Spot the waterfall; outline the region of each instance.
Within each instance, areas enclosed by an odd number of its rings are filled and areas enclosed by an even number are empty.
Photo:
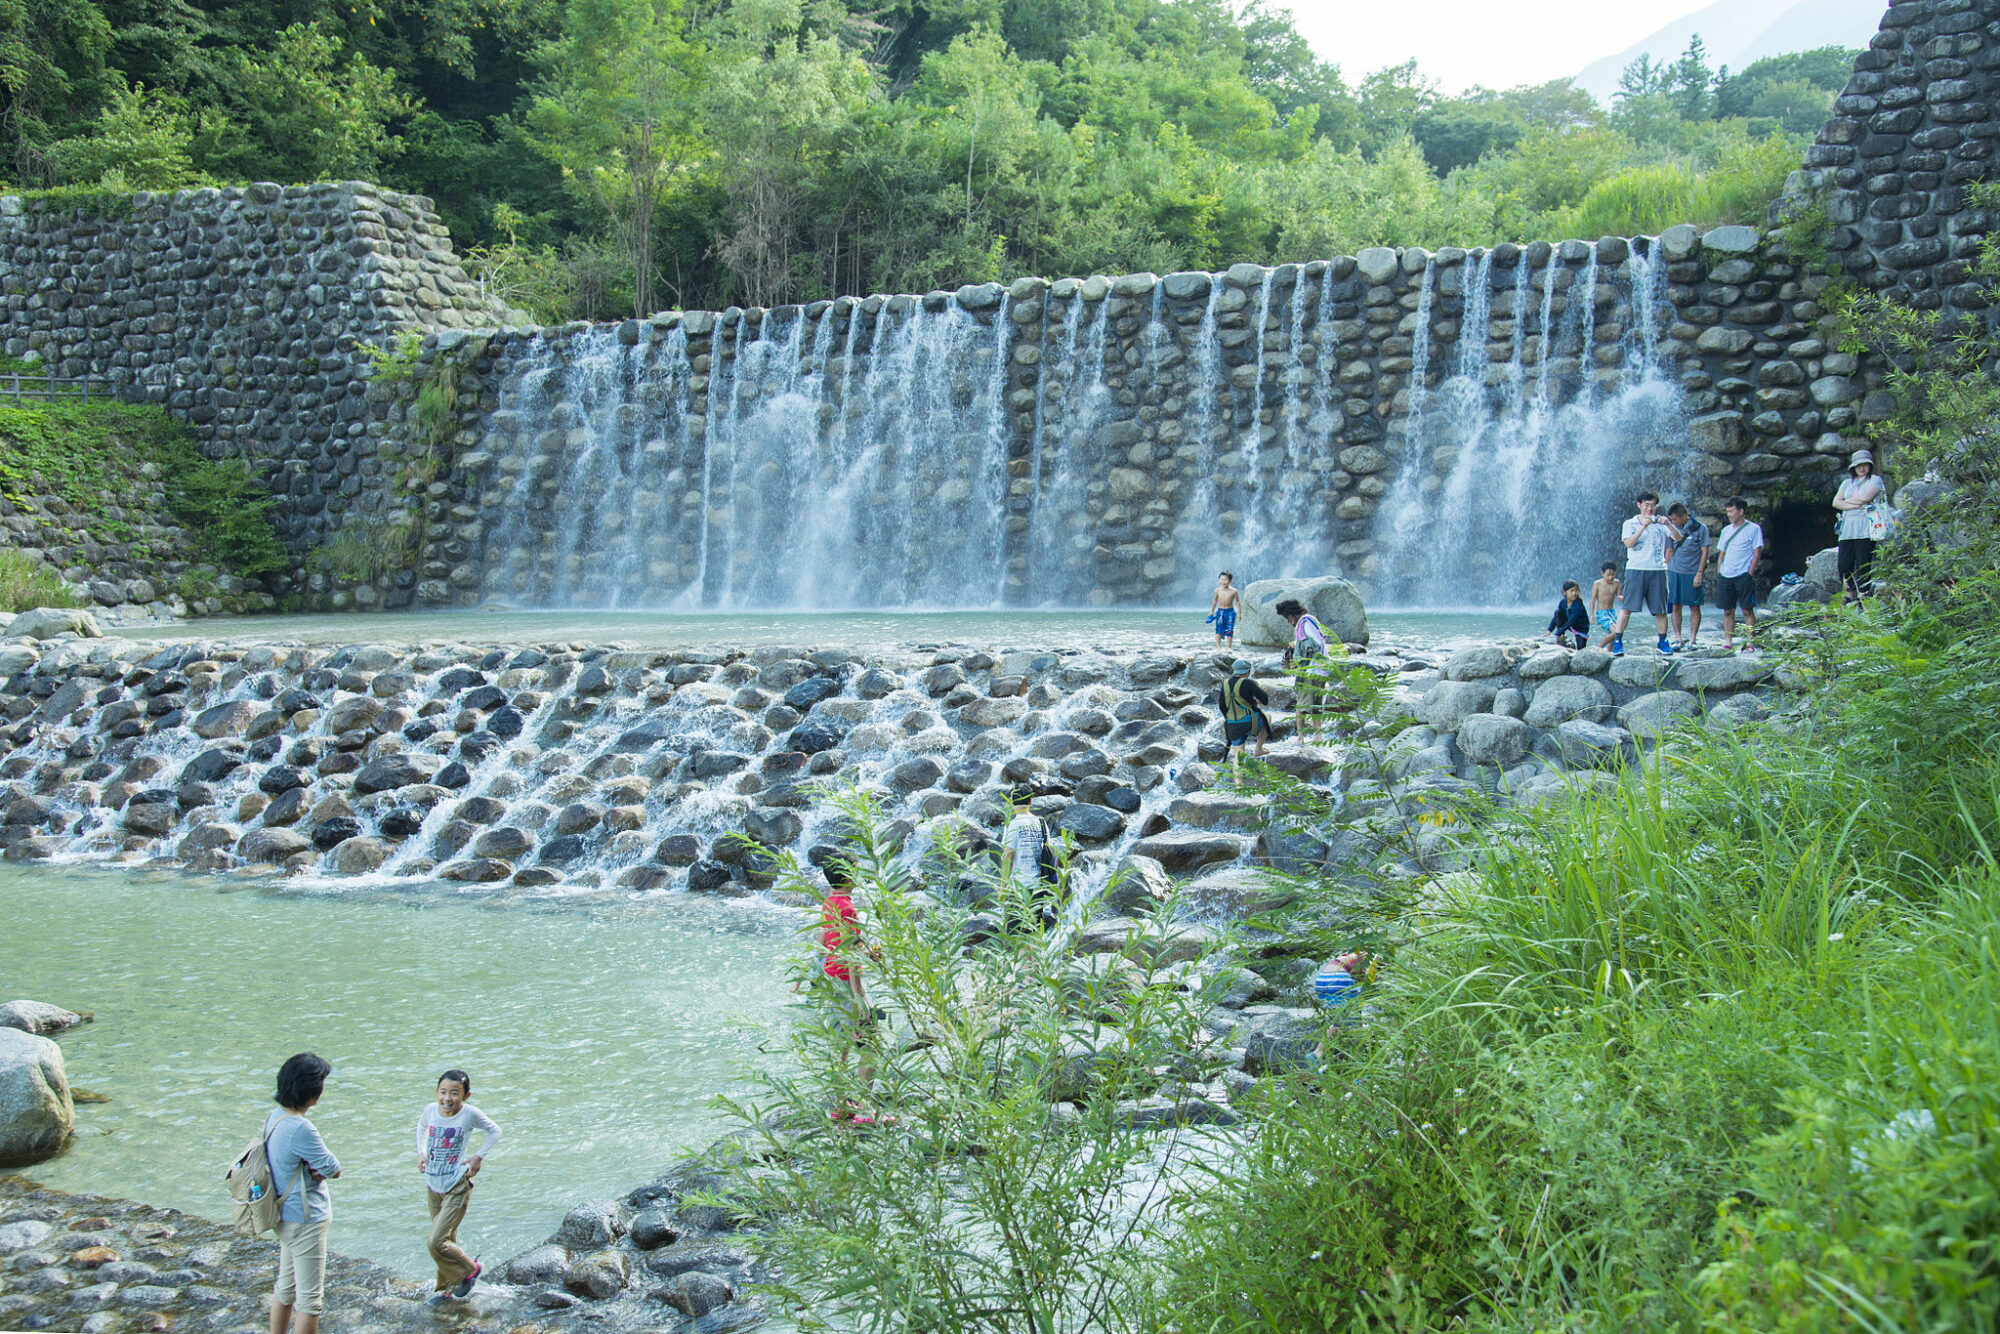
[[[1489,253],[1469,267],[1463,321],[1450,375],[1417,410],[1413,396],[1400,469],[1373,527],[1382,570],[1375,594],[1388,605],[1499,606],[1556,601],[1565,578],[1591,583],[1602,560],[1618,558],[1616,528],[1641,486],[1680,496],[1691,481],[1684,464],[1651,461],[1687,456],[1685,415],[1677,381],[1654,361],[1659,329],[1649,305],[1658,275],[1650,258],[1634,253],[1621,267],[1636,316],[1616,337],[1618,369],[1596,375],[1598,265],[1594,249],[1578,273],[1553,255],[1539,277],[1538,327],[1531,342],[1526,316],[1533,279],[1528,254],[1520,253],[1510,282]],[[1512,320],[1503,340],[1493,325],[1502,312]]]
[[[1252,579],[1340,571],[1390,605],[1504,605],[1550,597],[1562,577],[1589,577],[1635,482],[1674,490],[1686,446],[1677,381],[1658,354],[1674,309],[1649,244],[1599,263],[1599,247],[1573,242],[1433,255],[1393,279],[1401,305],[1365,304],[1352,261],[1144,280],[1068,279],[1050,286],[856,298],[622,326],[568,326],[499,339],[478,442],[480,509],[432,503],[435,536],[422,577],[501,602],[544,607],[841,609],[1195,602],[1219,567]]]

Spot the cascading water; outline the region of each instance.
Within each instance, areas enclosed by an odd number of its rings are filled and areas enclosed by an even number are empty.
[[[1452,374],[1410,415],[1402,467],[1377,516],[1374,535],[1382,569],[1375,582],[1378,599],[1393,605],[1515,605],[1556,599],[1566,578],[1589,584],[1602,560],[1615,558],[1617,525],[1641,486],[1677,495],[1686,489],[1686,420],[1678,382],[1655,362],[1661,269],[1646,251],[1635,249],[1621,266],[1630,297],[1599,322],[1600,275],[1594,254],[1579,276],[1552,262],[1534,274],[1524,252],[1507,275],[1489,254],[1471,268]],[[1502,311],[1512,327],[1498,329]]]
[[[1406,604],[1513,604],[1589,572],[1636,479],[1670,490],[1681,437],[1678,389],[1655,365],[1661,326],[1672,310],[1646,247],[1599,266],[1595,249],[1570,244],[1430,257],[1405,271],[1399,298],[1326,264],[1154,280],[1122,292],[1109,279],[1068,280],[1029,295],[868,297],[707,317],[701,326],[568,328],[510,341],[501,361],[483,520],[461,539],[484,548],[483,562],[433,572],[502,601],[553,607],[853,608],[1192,602],[1225,566],[1245,580],[1336,571],[1358,579],[1373,599]]]

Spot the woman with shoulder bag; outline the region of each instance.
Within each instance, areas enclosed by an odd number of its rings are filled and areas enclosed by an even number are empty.
[[[1886,534],[1888,526],[1884,480],[1876,473],[1871,450],[1855,450],[1850,457],[1849,475],[1841,484],[1831,504],[1839,514],[1837,530],[1837,570],[1847,598],[1857,606],[1863,605],[1868,573],[1878,541]]]
[[[341,1167],[306,1114],[320,1101],[331,1064],[309,1051],[289,1057],[278,1074],[275,1100],[278,1104],[267,1119],[265,1129],[274,1187],[283,1200],[278,1233],[280,1256],[270,1315],[270,1334],[287,1334],[296,1312],[296,1334],[317,1334],[322,1313],[331,1209],[327,1180],[341,1176]]]

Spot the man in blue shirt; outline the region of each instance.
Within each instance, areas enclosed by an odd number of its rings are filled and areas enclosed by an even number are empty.
[[[1673,635],[1679,650],[1698,643],[1703,613],[1705,571],[1711,544],[1710,533],[1705,524],[1692,517],[1684,504],[1677,502],[1668,510],[1669,523],[1681,534],[1672,546],[1668,566],[1668,592]],[[1682,637],[1683,609],[1691,613],[1691,626],[1687,637]]]

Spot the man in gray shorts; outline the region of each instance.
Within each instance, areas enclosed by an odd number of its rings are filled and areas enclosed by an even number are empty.
[[[1657,646],[1662,655],[1674,652],[1668,633],[1669,591],[1667,573],[1669,547],[1683,538],[1683,532],[1658,512],[1658,495],[1648,489],[1637,496],[1637,514],[1624,522],[1620,537],[1628,552],[1620,618],[1613,636],[1612,653],[1620,655],[1624,652],[1623,635],[1635,610],[1654,614],[1658,638]]]

